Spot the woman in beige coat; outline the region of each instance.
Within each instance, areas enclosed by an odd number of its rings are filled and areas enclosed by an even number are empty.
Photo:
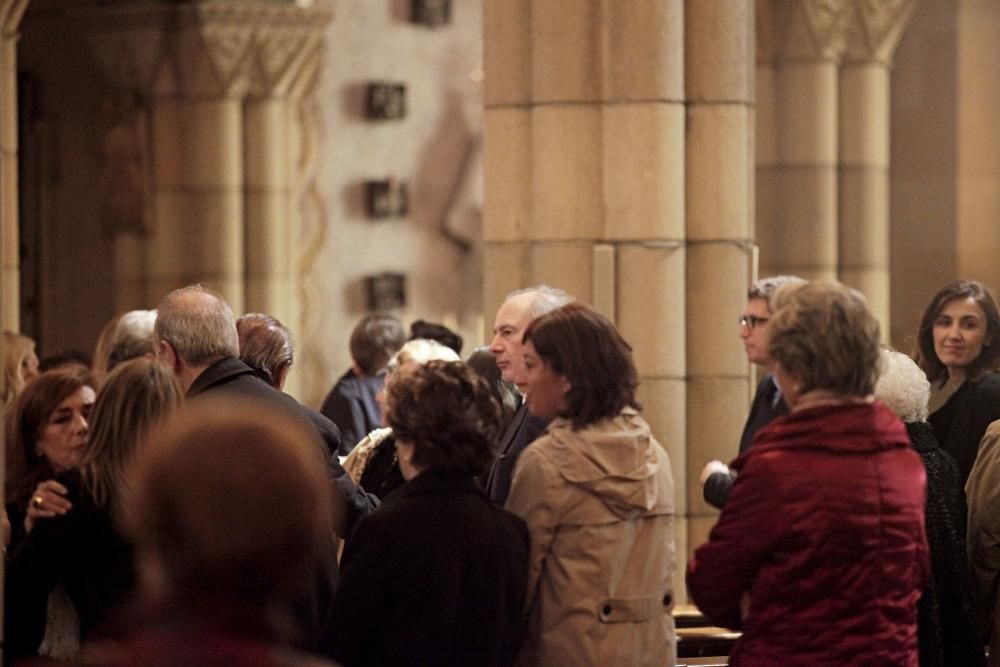
[[[526,520],[531,540],[527,601],[527,628],[518,663],[532,665],[674,665],[675,637],[672,616],[672,577],[675,568],[673,485],[669,459],[639,414],[634,395],[639,380],[628,345],[608,320],[586,305],[572,303],[534,321],[524,335],[526,401],[531,414],[553,420],[543,435],[525,450],[518,460],[506,508]]]

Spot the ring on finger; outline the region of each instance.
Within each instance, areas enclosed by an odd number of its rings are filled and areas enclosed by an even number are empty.
[[[43,497],[40,495],[36,495],[33,499],[33,503],[37,508],[41,508],[43,503]]]

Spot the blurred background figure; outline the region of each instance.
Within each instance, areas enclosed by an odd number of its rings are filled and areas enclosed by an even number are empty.
[[[332,501],[325,472],[309,425],[287,413],[251,399],[209,397],[185,405],[142,453],[128,482],[133,495],[126,509],[127,532],[135,542],[141,596],[135,607],[122,615],[108,637],[84,647],[82,664],[107,665],[224,665],[238,667],[321,665],[328,663],[298,653],[289,647],[296,640],[293,605],[311,585],[313,570],[329,540]]]
[[[505,425],[510,422],[521,403],[521,397],[516,385],[503,379],[502,374],[496,363],[496,357],[488,346],[476,348],[466,361],[467,365],[487,381],[492,390],[495,399],[501,407],[501,424]],[[499,441],[493,444],[495,448],[499,445]]]
[[[499,411],[488,383],[460,362],[431,361],[423,365],[408,362],[394,373],[386,388],[386,418],[395,436],[395,449],[405,483],[383,502],[379,510],[359,522],[342,556],[342,584],[336,596],[325,650],[344,665],[511,665],[516,655],[527,576],[528,536],[523,521],[493,505],[473,478],[486,470],[492,458],[491,445],[497,432]]]
[[[532,539],[526,606],[528,613],[526,634],[518,662],[533,665],[674,665],[676,646],[672,611],[673,603],[672,579],[676,565],[674,538],[674,489],[669,458],[641,417],[635,395],[639,379],[629,346],[609,320],[588,306],[573,302],[531,321],[523,335],[523,385],[530,414],[550,422],[541,436],[520,453],[505,507],[526,521]]]
[[[110,374],[92,409],[89,438],[78,467],[70,466],[57,471],[56,481],[66,489],[71,509],[63,515],[35,521],[29,534],[12,554],[7,568],[5,630],[7,656],[33,655],[41,644],[46,626],[46,613],[49,594],[62,583],[79,616],[81,639],[93,633],[134,587],[133,546],[119,534],[117,522],[122,503],[127,504],[131,490],[125,480],[126,469],[147,443],[151,429],[182,400],[180,392],[171,370],[148,357],[125,363]]]
[[[931,574],[918,606],[919,659],[921,667],[959,665],[972,667],[985,664],[983,645],[976,618],[975,592],[966,551],[966,503],[956,464],[951,456],[939,447],[932,427],[926,421],[930,385],[924,374],[909,356],[884,347],[880,352],[881,373],[875,388],[875,397],[887,405],[905,425],[913,448],[923,460],[927,475],[925,525],[930,556]]]
[[[423,320],[416,320],[411,324],[409,340],[423,339],[434,340],[451,349],[457,354],[461,355],[463,343],[462,337],[444,325],[435,323],[427,322]]]
[[[126,361],[148,355],[155,355],[154,328],[157,314],[155,310],[134,310],[126,312],[110,320],[101,331],[95,349],[91,366],[97,376],[102,379],[118,365]]]
[[[8,407],[15,398],[27,384],[39,375],[39,360],[36,354],[35,343],[31,338],[8,331],[3,331],[4,341],[4,371],[3,404]]]
[[[817,282],[781,287],[772,298],[773,313],[768,324],[768,351],[774,362],[773,371],[791,412],[758,431],[754,444],[731,465],[738,474],[708,542],[697,549],[687,571],[688,588],[695,603],[714,624],[743,631],[729,656],[731,664],[868,664],[917,665],[917,604],[929,574],[924,515],[926,473],[918,455],[912,451],[905,428],[891,410],[871,397],[879,372],[879,326],[860,293],[834,282]]]
[[[391,358],[406,341],[406,333],[399,319],[387,314],[374,314],[364,318],[353,329],[349,343],[352,360],[352,366],[336,383],[323,401],[320,412],[336,424],[341,433],[341,456],[347,455],[359,441],[372,431],[382,426],[382,413],[375,396],[384,386],[385,368]]]
[[[78,365],[90,368],[92,365],[92,360],[89,354],[79,349],[70,348],[47,355],[40,359],[38,366],[39,373],[43,373],[53,369],[71,365]]]
[[[344,461],[344,467],[355,482],[369,493],[375,494],[378,498],[383,499],[403,484],[404,480],[398,463],[392,427],[375,429],[354,448]],[[435,360],[448,361],[461,361],[453,350],[435,341],[421,339],[406,342],[387,364],[386,375],[386,387],[390,384],[397,373],[404,369],[428,363]],[[376,396],[380,403],[384,401],[384,390]]]
[[[941,447],[957,461],[961,482],[964,486],[976,457],[981,439],[990,423],[1000,418],[1000,375],[996,371],[1000,356],[1000,314],[994,295],[983,285],[975,281],[958,281],[945,287],[934,296],[924,313],[919,326],[915,359],[931,383],[930,421]]]

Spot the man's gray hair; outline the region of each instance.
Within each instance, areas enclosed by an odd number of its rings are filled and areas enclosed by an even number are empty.
[[[893,410],[903,423],[924,422],[928,415],[928,403],[930,392],[930,384],[925,374],[910,357],[889,348],[883,347],[880,352],[880,376],[875,386],[875,397]]]
[[[239,352],[238,336],[232,311],[221,295],[213,290],[198,284],[177,289],[168,294],[159,304],[155,327],[156,338],[169,342],[180,357],[189,364],[200,365],[213,362],[225,357],[237,357]]]
[[[747,299],[758,298],[762,298],[770,302],[771,297],[780,287],[791,284],[800,284],[807,281],[797,276],[789,275],[779,275],[763,278],[755,281],[750,285],[747,295]]]
[[[528,314],[532,320],[536,319],[574,301],[574,298],[563,290],[543,284],[514,291],[508,294],[504,299],[504,303],[515,297],[531,293],[535,294],[528,308]]]
[[[141,357],[155,351],[154,344],[154,329],[157,316],[157,310],[133,310],[125,313],[119,318],[109,343],[107,369],[108,373],[117,365],[129,360]]]

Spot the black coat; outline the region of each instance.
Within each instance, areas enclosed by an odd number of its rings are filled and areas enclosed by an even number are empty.
[[[990,372],[974,380],[966,380],[944,404],[927,419],[933,427],[941,448],[952,456],[956,461],[962,486],[967,481],[978,452],[979,445],[990,423],[1000,419],[1000,373]]]
[[[473,480],[426,472],[405,484],[385,500],[378,512],[360,520],[342,557],[342,581],[332,610],[330,631],[324,638],[324,651],[347,667],[358,665],[510,665],[516,656],[527,583],[528,535],[524,521],[493,505]]]
[[[779,391],[772,374],[767,374],[758,385],[740,441],[739,451],[740,455],[749,448],[757,431],[778,417],[788,414],[789,410]],[[736,475],[723,473],[713,473],[707,478],[703,488],[703,496],[706,502],[721,509],[725,504]]]
[[[108,507],[98,507],[83,487],[79,470],[69,470],[56,478],[69,490],[67,497],[74,505],[66,515],[38,521],[11,556],[6,570],[5,597],[5,650],[8,661],[36,654],[45,633],[49,595],[58,584],[63,584],[79,615],[81,636],[84,640],[108,619],[110,614],[132,589],[135,580],[133,547],[119,534]]]
[[[976,667],[985,664],[983,643],[977,629],[975,591],[966,552],[966,501],[954,459],[938,446],[932,427],[926,422],[906,424],[914,450],[922,457],[927,474],[925,522],[932,574],[918,605],[919,650],[921,667],[955,666]]]
[[[322,448],[327,462],[331,493],[344,499],[345,511],[331,528],[339,534],[347,534],[359,516],[374,512],[379,502],[355,485],[341,465],[338,458],[339,434],[335,425],[323,416],[302,406],[292,397],[277,390],[259,378],[251,368],[236,358],[228,357],[216,362],[204,370],[193,382],[187,393],[187,398],[194,401],[203,396],[224,396],[237,400],[243,399],[261,402],[295,418],[311,423],[320,437],[316,439],[317,446]],[[328,547],[316,568],[313,588],[299,599],[293,611],[303,636],[302,646],[309,649],[314,648],[324,626],[338,578],[335,541],[331,532]]]
[[[496,448],[497,456],[490,470],[486,483],[486,491],[493,502],[500,506],[504,506],[509,492],[516,462],[522,451],[542,434],[548,425],[549,421],[532,416],[528,411],[526,403],[522,403],[511,420]]]

